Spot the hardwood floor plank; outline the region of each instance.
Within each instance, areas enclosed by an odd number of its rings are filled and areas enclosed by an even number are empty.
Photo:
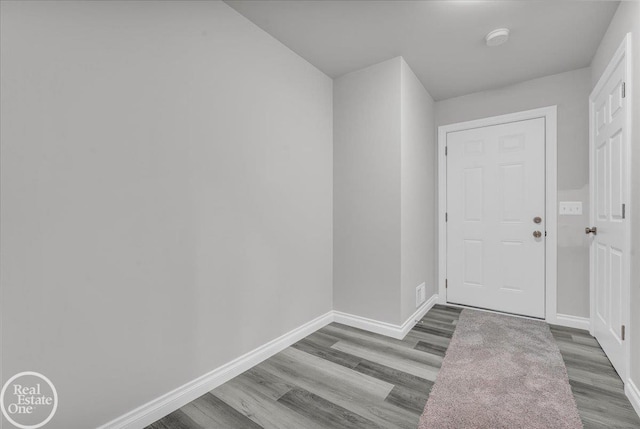
[[[396,386],[390,393],[385,400],[386,401],[414,413],[419,418],[423,411],[431,389],[429,388],[421,391],[410,389],[404,387]]]
[[[434,366],[423,363],[419,363],[413,360],[403,360],[382,351],[348,343],[344,341],[340,341],[332,346],[332,348],[384,365],[431,381],[435,381],[440,366]]]
[[[300,374],[330,383],[336,386],[341,386],[348,391],[366,398],[377,399],[384,399],[392,389],[393,385],[384,381],[356,372],[337,364],[317,357],[296,349],[289,348],[278,354],[272,358],[273,362],[288,367],[288,369]]]
[[[434,328],[443,330],[447,332],[453,333],[455,329],[455,325],[450,321],[444,321],[439,319],[433,318],[424,318],[418,322],[417,326],[429,326]]]
[[[210,392],[212,395],[223,401],[254,422],[265,429],[298,429],[302,428],[317,429],[323,429],[321,424],[313,420],[292,412],[285,406],[263,395],[249,384],[239,383],[226,383]]]
[[[590,372],[591,371],[573,366],[567,364],[567,370],[570,380],[572,379],[577,380],[589,385],[598,386],[602,388],[607,389],[613,392],[616,391],[624,391],[624,383],[617,377],[608,376]]]
[[[449,309],[453,307],[445,308],[437,307],[433,306],[435,307],[429,312],[428,317],[433,318],[437,318],[445,320],[449,320],[453,322],[458,320],[460,312],[463,310],[461,309],[457,309],[461,311],[452,311]]]
[[[428,333],[434,335],[444,337],[449,339],[453,336],[452,332],[438,328],[426,325],[427,324],[420,324],[422,325],[417,325],[413,328],[420,332]]]
[[[360,364],[355,367],[354,370],[362,373],[390,383],[397,387],[398,386],[414,390],[430,390],[434,382],[414,375],[383,365],[374,362],[363,360]]]
[[[322,424],[323,427],[329,429],[333,428],[338,429],[384,429],[372,421],[365,418],[319,396],[305,390],[296,388],[291,390],[277,401],[281,403],[300,414],[312,419],[317,422]]]
[[[212,418],[205,414],[205,413],[195,406],[194,402],[191,402],[179,409],[183,412],[190,418],[200,427],[204,428],[215,427],[215,423]]]
[[[587,346],[592,347],[598,349],[600,348],[600,345],[595,338],[591,337],[586,337],[582,335],[578,335],[572,334],[571,337],[572,341],[573,341],[578,344]]]
[[[454,313],[459,315],[461,313],[462,309],[461,307],[456,307],[448,305],[439,304],[435,304],[432,310],[437,311],[442,311],[450,313]]]
[[[587,358],[592,361],[596,362],[600,362],[604,364],[611,364],[605,353],[601,349],[597,349],[592,347],[586,346],[580,344],[572,343],[564,341],[558,341],[558,346],[563,354],[571,355],[579,357]]]
[[[584,395],[589,395],[597,397],[601,400],[607,399],[622,401],[626,400],[626,396],[622,390],[609,390],[600,386],[587,384],[574,379],[575,380],[570,380],[570,384],[575,395],[581,394]],[[631,407],[631,404],[628,405]]]
[[[255,389],[265,396],[275,401],[290,390],[295,387],[295,385],[284,381],[265,370],[259,365],[241,374],[238,378],[246,378],[245,383],[251,383]]]
[[[357,330],[354,328],[346,328],[329,326],[324,328],[333,336],[344,342],[376,350],[398,356],[402,356],[408,359],[440,366],[442,361],[441,357],[427,355],[417,352],[414,347],[418,343],[411,338],[400,340],[390,338],[386,340],[377,337],[373,337],[366,334],[361,330]]]
[[[589,410],[607,411],[611,412],[618,418],[637,417],[631,404],[624,400],[625,398],[618,398],[614,399],[600,396],[597,392],[592,392],[586,393],[582,392],[578,392],[575,396],[576,402],[580,402]]]
[[[324,348],[328,348],[340,339],[331,336],[327,334],[321,330],[320,330],[313,333],[301,340],[312,344],[318,347]]]
[[[609,377],[617,377],[617,374],[611,364],[598,361],[589,360],[571,353],[568,353],[563,355],[564,360],[566,365],[592,373],[596,373],[602,376]]]
[[[447,347],[433,344],[423,341],[419,341],[415,347],[415,349],[421,351],[430,353],[434,355],[444,357],[447,349]]]
[[[409,332],[405,338],[409,337],[414,340],[416,344],[421,341],[431,344],[441,346],[445,348],[449,346],[451,339],[444,337],[418,331],[414,329]]]
[[[322,328],[322,332],[324,332],[339,340],[349,340],[361,344],[365,344],[378,345],[384,347],[391,347],[396,346],[402,348],[413,348],[414,344],[411,343],[411,341],[401,340],[380,335],[344,325],[333,323]]]
[[[335,336],[340,338],[340,341],[331,346],[332,349],[341,349],[338,345],[347,344],[361,348],[377,352],[400,359],[415,362],[421,364],[427,364],[439,368],[442,363],[442,357],[437,355],[428,354],[414,348],[416,345],[410,346],[406,343],[397,344],[397,342],[389,343],[380,342],[379,340],[371,341],[356,333],[343,331],[334,333]]]
[[[179,409],[159,420],[148,426],[146,429],[203,429],[204,427],[200,426],[195,422],[187,415],[180,409]]]
[[[353,368],[359,364],[362,360],[361,358],[333,349],[323,347],[313,343],[303,340],[291,346],[292,347],[318,357],[349,368]],[[331,345],[340,340],[337,339]]]
[[[550,329],[553,333],[560,332],[564,332],[572,334],[580,335],[585,336],[590,336],[589,332],[585,330],[577,328],[568,327],[559,325],[549,325]]]
[[[596,427],[611,429],[611,428],[620,429],[636,429],[640,428],[637,418],[622,416],[617,414],[613,411],[597,408],[592,408],[587,405],[581,403],[579,406],[579,412],[583,422],[588,421],[592,425],[599,425]]]
[[[224,402],[209,393],[207,393],[188,404],[181,409],[193,420],[203,427],[208,429],[221,428],[255,429],[261,429],[263,428]]]

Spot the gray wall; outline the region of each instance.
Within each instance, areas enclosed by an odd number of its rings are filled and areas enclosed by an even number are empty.
[[[89,428],[105,423],[313,319],[332,309],[332,80],[221,2],[1,2],[1,192],[2,374],[5,379],[19,371],[34,370],[47,375],[57,387],[60,399],[57,415],[48,428]]]
[[[334,82],[334,306],[336,310],[397,325],[403,323],[416,309],[416,287],[426,281],[428,298],[435,292],[435,233],[435,150],[433,118],[433,100],[403,59],[398,57],[337,78]]]
[[[592,61],[591,68],[591,83],[594,87],[617,49],[622,42],[627,32],[632,32],[632,56],[634,61],[632,76],[634,86],[631,100],[633,116],[632,127],[632,164],[635,168],[631,169],[632,179],[632,223],[631,227],[632,239],[631,268],[631,326],[629,330],[629,336],[631,343],[631,378],[636,386],[640,388],[640,311],[638,311],[640,307],[640,167],[640,104],[640,2],[624,1],[620,5]]]
[[[400,198],[401,75],[401,57],[396,58],[334,79],[334,275],[334,310],[395,324],[400,323],[400,210]]]
[[[402,96],[401,103],[401,320],[405,321],[416,309],[416,287],[425,281],[427,299],[436,293],[436,266],[437,262],[436,241],[436,164],[436,151],[434,121],[434,101],[403,59],[401,65]]]
[[[591,87],[591,70],[587,68],[545,77],[502,88],[436,102],[436,126],[471,120],[552,105],[558,105],[558,200],[583,201],[583,216],[558,216],[558,313],[589,318],[589,254],[588,241],[584,233],[584,228],[588,223],[588,145],[588,97]]]

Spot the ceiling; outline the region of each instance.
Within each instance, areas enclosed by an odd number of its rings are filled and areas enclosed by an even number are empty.
[[[558,0],[536,1],[378,1],[356,0],[347,1],[317,0],[297,1],[285,0],[229,0],[225,2],[332,78],[402,55],[435,100],[440,100],[588,66],[618,5],[617,1],[562,1]],[[511,28],[511,38],[505,45],[489,48],[484,44],[484,35],[498,27]]]

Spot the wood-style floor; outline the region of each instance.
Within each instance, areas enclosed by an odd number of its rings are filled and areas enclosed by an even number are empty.
[[[568,372],[569,380],[583,424],[585,429],[608,428],[631,428],[640,429],[640,420],[624,392],[624,385],[597,341],[587,331],[551,325],[551,331],[559,347]]]
[[[436,305],[401,341],[335,323],[325,327],[244,373],[151,425],[146,429],[196,429],[205,428],[244,429],[310,429],[351,428],[416,429],[421,414],[458,320],[461,309]],[[558,343],[567,367],[571,384],[585,428],[640,428],[640,421],[624,395],[622,383],[596,341],[585,331],[553,326],[552,331]]]

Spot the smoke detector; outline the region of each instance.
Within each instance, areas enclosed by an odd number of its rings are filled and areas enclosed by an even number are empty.
[[[486,42],[486,45],[491,47],[494,46],[498,46],[504,44],[508,40],[510,32],[509,28],[500,28],[494,30],[487,34],[485,38]]]

